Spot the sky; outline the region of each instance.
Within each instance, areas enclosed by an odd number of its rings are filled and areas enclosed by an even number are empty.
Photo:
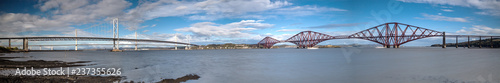
[[[26,37],[39,36],[58,37],[75,36],[75,29],[79,37],[112,37],[112,25],[111,21],[115,18],[119,18],[120,38],[135,38],[136,31],[139,39],[149,39],[185,42],[189,41],[194,44],[204,45],[213,43],[218,44],[228,43],[247,44],[255,44],[267,36],[280,40],[284,40],[302,31],[310,30],[334,36],[341,35],[348,35],[388,22],[399,22],[456,35],[500,35],[500,1],[496,0],[0,0],[0,37]],[[338,39],[323,42],[319,45],[366,44],[377,44],[370,41],[358,39]],[[442,42],[439,37],[433,37],[410,42],[403,45],[410,46],[427,46]],[[448,43],[454,43],[454,38],[449,38]],[[3,41],[0,44],[4,45],[7,42]],[[292,45],[292,43],[279,43]]]

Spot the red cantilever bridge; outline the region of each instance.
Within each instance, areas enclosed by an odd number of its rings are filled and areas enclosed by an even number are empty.
[[[341,36],[333,36],[317,32],[311,31],[304,31],[297,34],[285,40],[278,40],[270,37],[266,37],[258,43],[266,48],[271,48],[274,44],[282,42],[290,42],[296,44],[300,48],[312,47],[323,41],[334,39],[362,39],[372,41],[382,45],[388,48],[391,46],[398,49],[400,45],[416,40],[429,37],[442,36],[443,38],[443,45],[445,42],[445,32],[442,32],[434,30],[424,28],[396,22],[391,23],[387,23],[383,24],[355,33],[351,35]],[[464,35],[450,35],[457,37]],[[447,47],[444,44],[443,47]]]

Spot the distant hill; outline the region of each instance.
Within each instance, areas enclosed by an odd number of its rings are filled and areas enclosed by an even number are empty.
[[[484,40],[479,40],[470,41],[470,46],[473,47],[481,47],[479,46],[485,47],[489,47],[487,48],[491,47],[491,39],[482,39]],[[500,46],[500,38],[493,38],[493,48],[499,48]],[[467,41],[465,42],[459,42],[458,45],[458,47],[467,47]],[[449,47],[455,47],[458,44],[453,43],[446,43],[446,46]],[[435,44],[431,45],[431,47],[440,47],[443,45],[441,44]],[[481,41],[481,45],[480,42],[480,41]]]

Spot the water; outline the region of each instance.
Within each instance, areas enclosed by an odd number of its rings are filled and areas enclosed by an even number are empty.
[[[22,58],[12,59],[17,61],[34,60],[86,61],[93,61],[88,64],[97,64],[90,66],[82,66],[97,68],[103,67],[108,68],[113,67],[122,69],[122,76],[126,76],[125,82],[131,80],[136,81],[155,82],[159,81],[163,78],[178,78],[188,74],[198,74],[201,78],[197,80],[190,80],[189,83],[326,83],[409,83],[449,83],[453,82],[458,83],[483,83],[487,82],[492,83],[496,83],[500,82],[500,49],[477,49],[449,48],[445,49],[437,48],[410,48],[388,49],[364,48],[323,48],[314,50],[300,49],[239,49],[217,50],[175,50],[112,52],[106,51],[81,51],[59,52],[41,52],[19,53],[8,54],[4,56],[34,56],[30,58]]]

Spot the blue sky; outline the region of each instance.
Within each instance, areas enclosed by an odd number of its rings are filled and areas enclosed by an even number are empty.
[[[110,21],[114,18],[120,19],[120,38],[134,38],[134,32],[138,33],[140,39],[152,39],[173,41],[175,35],[179,41],[185,42],[189,39],[185,38],[189,34],[191,42],[198,44],[223,43],[237,43],[254,44],[267,36],[282,40],[286,39],[301,31],[310,30],[328,34],[333,36],[340,35],[348,35],[387,22],[398,22],[417,26],[439,31],[443,31],[449,34],[478,35],[500,35],[500,2],[495,0],[269,0],[181,0],[103,0],[42,0],[38,1],[30,0],[1,0],[0,5],[0,37],[52,36],[74,36],[74,31],[78,29],[78,36],[112,37],[110,32],[112,28]],[[326,44],[377,44],[369,41],[356,39],[343,39],[341,40],[328,40],[319,44]],[[440,43],[440,38],[428,38],[404,44],[408,46],[426,46],[433,44]],[[452,37],[449,41],[455,41]]]

